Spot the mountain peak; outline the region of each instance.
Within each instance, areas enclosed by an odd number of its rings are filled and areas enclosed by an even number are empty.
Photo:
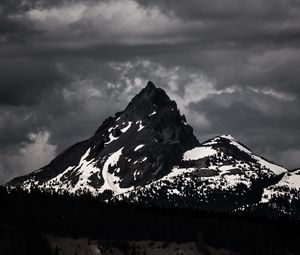
[[[154,111],[159,111],[163,109],[167,108],[171,111],[179,112],[176,104],[175,101],[171,100],[163,89],[157,87],[150,81],[148,81],[147,86],[142,89],[130,102],[124,111],[132,113],[138,117],[142,118]]]
[[[145,88],[149,90],[157,89],[156,88],[156,87],[152,81],[148,81],[148,82]]]
[[[155,86],[151,81],[148,81],[148,82],[145,88],[140,91],[132,100],[131,102],[134,102],[138,100],[136,99],[143,100],[144,102],[148,101],[155,105],[159,105],[164,106],[170,104],[175,104],[176,106],[176,103],[170,99],[164,90]]]

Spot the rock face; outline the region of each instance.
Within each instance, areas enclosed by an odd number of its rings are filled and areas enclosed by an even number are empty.
[[[160,206],[196,208],[202,208],[212,210],[239,210],[251,205],[257,205],[274,203],[273,198],[292,196],[293,201],[300,199],[299,170],[290,171],[256,155],[245,146],[229,135],[224,135],[213,138],[200,144],[194,135],[192,127],[187,124],[184,116],[180,114],[175,102],[171,100],[162,89],[156,87],[152,82],[148,82],[147,86],[137,95],[133,98],[124,111],[116,113],[114,117],[107,118],[91,138],[74,145],[64,151],[44,167],[25,176],[16,178],[5,185],[9,189],[19,188],[30,191],[34,187],[45,191],[62,193],[66,192],[79,195],[87,192],[106,200],[111,199],[116,201],[123,200],[133,203],[154,204]]]

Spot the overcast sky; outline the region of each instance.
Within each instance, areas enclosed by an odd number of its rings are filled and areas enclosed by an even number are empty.
[[[105,118],[124,108],[132,96],[151,80],[158,86],[166,90],[170,97],[176,100],[180,109],[186,116],[200,141],[221,134],[230,134],[256,152],[275,162],[290,168],[300,167],[300,2],[296,0],[225,0],[177,0],[119,0],[106,1],[78,0],[0,0],[0,184],[14,177],[39,168],[68,146],[91,136]]]

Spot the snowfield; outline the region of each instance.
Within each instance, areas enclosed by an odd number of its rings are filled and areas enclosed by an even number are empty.
[[[196,160],[210,156],[216,155],[217,153],[218,152],[210,147],[203,146],[205,147],[197,147],[184,153],[183,156],[183,160],[186,161],[192,160]]]
[[[298,169],[298,170],[290,172],[284,174],[283,178],[276,184],[264,189],[264,190],[261,202],[265,203],[269,202],[272,197],[281,196],[289,197],[290,199],[294,197],[293,196],[289,194],[291,190],[295,190],[299,192],[300,192],[300,169]]]

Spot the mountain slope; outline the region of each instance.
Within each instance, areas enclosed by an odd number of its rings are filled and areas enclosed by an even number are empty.
[[[300,200],[300,169],[295,169],[284,174],[283,178],[277,183],[268,187],[264,189],[262,200],[263,203],[267,203],[273,200],[276,200],[276,198],[283,197],[287,200],[290,201],[294,199]]]
[[[158,180],[145,186],[117,196],[117,200],[127,200],[131,202],[154,203],[152,204],[171,206],[172,203],[176,203],[178,207],[227,210],[259,202],[264,189],[270,185],[277,183],[287,171],[286,169],[268,161],[254,154],[247,148],[229,135],[223,135],[211,139],[192,149],[185,152],[179,165],[175,166],[169,174]]]

